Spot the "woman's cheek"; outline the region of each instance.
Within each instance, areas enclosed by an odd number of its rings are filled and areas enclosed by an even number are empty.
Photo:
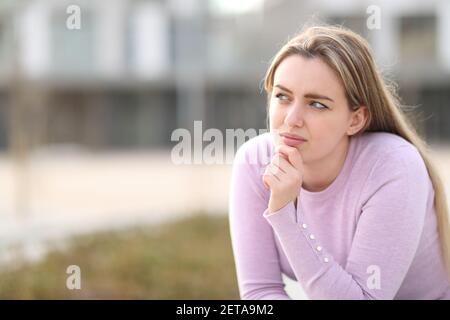
[[[270,112],[269,125],[270,123],[270,130],[274,135],[275,136],[282,126],[283,120],[280,116],[279,112]]]
[[[285,118],[286,115],[284,111],[280,108],[276,106],[273,106],[273,108],[271,108],[270,117],[272,124],[273,129],[278,129],[282,128]]]
[[[273,137],[274,146],[276,147],[280,145],[281,143],[281,142],[278,135],[276,133],[272,133]]]
[[[276,129],[277,128],[277,124],[279,116],[279,112],[276,108],[276,106],[272,105],[271,105],[269,110],[269,114],[271,127],[272,129]]]

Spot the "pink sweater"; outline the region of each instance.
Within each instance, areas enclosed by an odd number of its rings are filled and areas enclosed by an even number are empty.
[[[234,161],[230,188],[229,211],[230,230],[241,299],[290,299],[283,288],[282,273],[299,282],[309,299],[450,299],[450,286],[446,276],[438,238],[436,214],[433,203],[434,191],[423,160],[415,147],[399,136],[383,132],[373,132],[351,138],[346,159],[338,176],[324,191],[314,192],[300,189],[296,209],[293,201],[269,216],[267,209],[270,193],[262,184],[262,176],[265,167],[271,160],[274,150],[271,134],[265,133],[249,140],[239,148]]]

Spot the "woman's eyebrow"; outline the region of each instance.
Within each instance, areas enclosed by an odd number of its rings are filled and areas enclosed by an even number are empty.
[[[304,96],[305,98],[314,99],[328,100],[332,102],[334,102],[334,100],[324,95],[322,95],[314,93],[306,93]],[[278,84],[273,87],[277,87],[293,95],[293,92],[285,87],[279,84]]]
[[[277,87],[291,94],[293,94],[293,92],[285,87],[279,84],[278,84],[273,87]]]
[[[326,96],[313,93],[308,93],[303,96],[306,98],[315,99],[328,100],[332,102],[334,102],[335,101],[330,98]]]

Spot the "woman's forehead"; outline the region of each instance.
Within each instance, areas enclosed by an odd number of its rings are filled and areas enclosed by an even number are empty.
[[[336,96],[342,96],[343,92],[343,87],[340,80],[329,66],[319,58],[305,58],[299,55],[292,55],[281,61],[274,74],[274,81],[273,85],[281,85],[294,92],[300,92],[313,91],[319,93],[328,93],[328,95]]]

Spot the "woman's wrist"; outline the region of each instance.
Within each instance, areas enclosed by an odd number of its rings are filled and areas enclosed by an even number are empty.
[[[269,215],[274,213],[278,211],[287,205],[291,200],[286,202],[286,201],[283,202],[279,202],[275,200],[270,200],[268,206],[268,213]]]

